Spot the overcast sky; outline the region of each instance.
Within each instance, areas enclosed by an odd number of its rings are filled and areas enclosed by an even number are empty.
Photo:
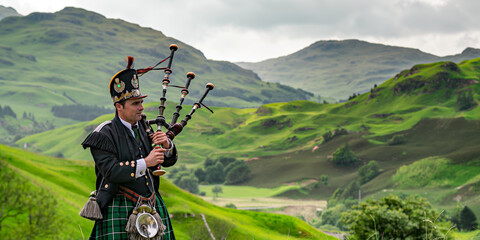
[[[144,27],[150,27],[199,49],[210,59],[218,60],[255,62],[290,54],[321,40],[359,39],[375,43],[415,48],[440,56],[456,54],[468,47],[480,48],[480,1],[476,0],[176,0],[58,0],[0,0],[0,5],[15,8],[21,15],[27,15],[33,12],[56,12],[67,6],[82,8],[99,13],[108,18],[120,18]]]

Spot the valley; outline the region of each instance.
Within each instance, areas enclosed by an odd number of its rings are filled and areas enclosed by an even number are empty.
[[[422,196],[449,221],[454,218],[460,207],[468,206],[475,215],[480,216],[480,93],[480,50],[468,48],[458,55],[439,57],[413,49],[374,44],[359,40],[319,41],[291,55],[255,63],[234,63],[207,59],[200,50],[160,32],[118,19],[109,19],[97,13],[77,8],[68,7],[55,13],[33,13],[27,16],[15,14],[0,21],[0,66],[4,74],[0,78],[0,136],[0,159],[6,171],[24,180],[29,187],[43,190],[59,201],[56,213],[60,220],[69,220],[58,233],[59,238],[83,239],[93,226],[92,222],[79,217],[78,213],[95,184],[94,163],[89,151],[79,145],[94,128],[114,117],[111,101],[107,95],[107,84],[112,74],[125,67],[125,56],[135,55],[137,68],[150,66],[166,56],[169,44],[174,43],[180,46],[173,64],[172,85],[186,84],[185,72],[193,71],[197,74],[179,119],[183,119],[204,90],[208,81],[216,85],[205,101],[214,114],[203,107],[197,110],[181,134],[174,139],[180,158],[161,180],[161,190],[171,214],[179,239],[209,239],[201,216],[205,215],[216,237],[232,239],[336,239],[323,232],[339,232],[345,235],[347,230],[340,220],[340,215],[355,205],[395,195],[405,200],[408,196]],[[194,174],[196,170],[207,170],[206,162],[222,163],[219,159],[225,160],[220,170],[227,169],[227,163],[238,161],[248,170],[243,181],[210,183]],[[144,104],[147,119],[155,119],[158,113],[162,74],[157,72],[141,77],[143,93],[149,95]],[[27,213],[19,213],[19,217],[6,220],[0,234],[12,235],[29,217]],[[164,117],[171,119],[181,90],[169,88]],[[174,184],[183,176],[187,176],[199,190],[195,195]],[[453,231],[454,239],[471,239],[480,235],[479,230],[468,233]],[[212,189],[219,185],[223,190],[215,197]],[[337,161],[337,156],[344,156],[349,161]]]

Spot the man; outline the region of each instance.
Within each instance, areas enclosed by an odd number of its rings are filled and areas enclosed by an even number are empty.
[[[96,183],[97,194],[96,199],[103,215],[103,219],[95,222],[90,239],[128,239],[132,233],[126,231],[127,222],[131,225],[129,217],[135,217],[136,214],[131,215],[137,205],[148,204],[160,215],[161,220],[158,224],[160,228],[159,233],[163,239],[175,239],[168,212],[158,191],[159,187],[159,177],[150,174],[150,170],[156,170],[159,164],[165,167],[174,165],[177,160],[177,152],[175,147],[163,132],[156,132],[150,140],[143,126],[139,123],[143,109],[143,98],[148,97],[140,92],[137,71],[128,68],[114,75],[110,82],[110,92],[116,111],[114,119],[100,124],[84,141],[82,145],[85,149],[89,147],[95,161]],[[164,146],[152,149],[152,144]]]

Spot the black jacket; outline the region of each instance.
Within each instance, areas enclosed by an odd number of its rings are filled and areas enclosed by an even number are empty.
[[[135,139],[127,128],[123,125],[118,116],[111,121],[107,121],[99,125],[91,134],[87,136],[82,145],[85,149],[90,147],[92,155],[95,161],[95,171],[97,175],[96,185],[97,193],[97,201],[102,209],[107,206],[118,191],[119,186],[124,186],[142,195],[148,195],[151,191],[152,184],[156,192],[159,187],[159,177],[152,175],[153,179],[149,179],[149,174],[138,178],[135,177],[136,169],[136,160],[148,156],[152,148],[152,144],[145,131],[139,123],[140,145]],[[174,165],[178,158],[175,146],[170,156],[164,159],[162,166],[167,167]],[[151,167],[153,171],[157,167]]]

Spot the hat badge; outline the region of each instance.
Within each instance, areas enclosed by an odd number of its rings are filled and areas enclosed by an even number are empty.
[[[132,79],[131,82],[132,86],[135,88],[139,88],[139,85],[138,80],[136,74],[134,74]]]
[[[125,87],[125,83],[118,78],[116,78],[115,81],[114,90],[118,93],[120,93],[124,91]]]

